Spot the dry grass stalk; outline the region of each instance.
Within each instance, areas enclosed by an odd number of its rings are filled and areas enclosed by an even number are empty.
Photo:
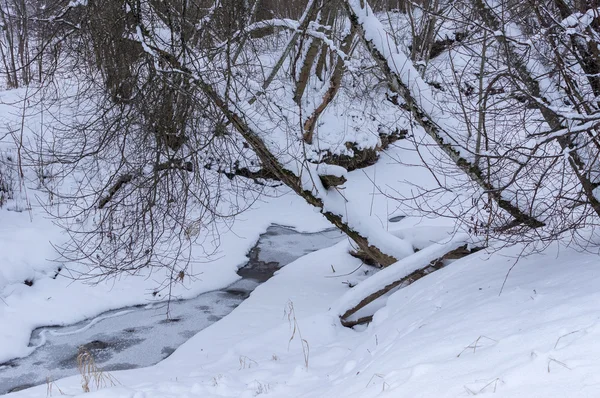
[[[292,329],[292,333],[288,343],[288,350],[289,346],[297,333],[300,340],[302,346],[302,350],[304,358],[304,362],[307,369],[308,369],[309,361],[310,348],[307,340],[302,337],[296,317],[293,303],[292,301],[288,301],[286,312],[290,326]]]
[[[77,366],[82,378],[82,390],[85,392],[90,392],[93,387],[97,390],[108,387],[114,386],[119,382],[109,373],[104,371],[96,365],[95,361],[92,355],[85,347],[81,346],[79,349],[77,357]]]

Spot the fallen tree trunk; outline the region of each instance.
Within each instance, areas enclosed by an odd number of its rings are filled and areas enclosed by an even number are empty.
[[[468,245],[459,241],[450,246],[460,245],[458,247],[435,259],[428,262],[426,266],[417,269],[404,276],[389,283],[367,295],[355,305],[345,311],[340,317],[342,325],[347,327],[351,327],[372,321],[372,315],[364,316],[353,320],[349,318],[360,310],[381,297],[395,289],[405,287],[430,274],[446,266],[445,260],[462,258],[480,249],[468,249]],[[404,260],[408,261],[410,257]]]
[[[429,267],[431,263],[443,257],[452,251],[467,244],[470,238],[469,234],[461,233],[454,236],[447,242],[431,244],[410,256],[406,257],[390,267],[383,269],[345,293],[331,309],[341,318],[346,319],[362,308],[370,302],[381,296],[378,292],[383,291],[388,291],[393,288],[404,282],[413,282],[426,274],[422,271]],[[395,286],[389,287],[392,283]]]

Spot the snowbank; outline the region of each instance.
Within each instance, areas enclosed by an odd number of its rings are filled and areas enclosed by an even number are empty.
[[[349,291],[346,281],[358,282],[365,277],[363,269],[344,277],[359,265],[357,260],[348,256],[346,243],[310,254],[289,265],[255,291],[251,297],[224,319],[199,333],[167,359],[154,367],[113,373],[122,385],[91,394],[82,394],[78,376],[54,383],[65,393],[78,396],[144,398],[223,397],[251,397],[261,395],[273,397],[457,397],[473,395],[511,397],[595,397],[600,381],[598,360],[600,331],[597,307],[600,297],[597,287],[600,276],[595,256],[555,248],[521,260],[513,270],[501,295],[499,291],[507,271],[513,264],[518,248],[503,250],[490,256],[480,252],[458,261],[391,295],[385,307],[376,313],[372,324],[361,332],[342,328],[329,306]],[[8,396],[13,397],[46,397],[46,385]]]

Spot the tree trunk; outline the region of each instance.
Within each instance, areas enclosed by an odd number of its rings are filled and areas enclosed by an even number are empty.
[[[312,144],[314,132],[318,119],[335,97],[339,91],[344,73],[345,60],[338,56],[338,58],[330,79],[330,84],[329,88],[325,94],[321,103],[313,112],[309,118],[304,122],[304,139],[307,144]],[[341,51],[350,56],[350,51],[357,31],[352,27],[350,32],[343,40],[341,47]]]
[[[378,64],[388,80],[390,89],[397,93],[405,102],[407,109],[426,132],[461,170],[480,186],[497,204],[501,208],[511,215],[515,220],[515,224],[523,224],[530,228],[538,228],[544,226],[545,224],[518,207],[502,197],[502,193],[499,187],[494,186],[487,181],[481,168],[475,164],[470,162],[460,155],[460,151],[444,138],[451,136],[440,127],[416,99],[421,94],[412,92],[397,71],[393,70],[388,60],[384,54],[385,49],[381,48],[372,40],[366,37],[365,27],[362,23],[357,11],[371,16],[373,12],[365,0],[345,0],[344,4],[349,15],[350,19],[371,55]],[[377,29],[382,41],[387,35],[379,23],[379,27],[369,26],[368,29]],[[409,76],[414,79],[421,79],[415,71],[416,76]],[[405,55],[406,62],[411,62]],[[422,82],[421,86],[426,84]]]
[[[521,57],[514,50],[511,43],[503,34],[495,34],[494,36],[498,42],[505,50],[505,56],[507,61],[516,75],[525,85],[528,91],[527,94],[533,98],[532,104],[537,108],[552,131],[556,131],[565,128],[558,115],[549,107],[542,104],[543,97],[539,83],[532,75],[525,64],[521,61]],[[600,216],[600,202],[595,196],[594,192],[595,186],[585,174],[586,167],[585,163],[580,157],[574,148],[576,147],[568,136],[561,136],[556,139],[562,149],[568,153],[568,162],[582,186],[583,192],[589,204],[597,215]],[[494,14],[482,0],[472,0],[475,6],[485,24],[491,29],[496,32],[501,32],[502,25]]]

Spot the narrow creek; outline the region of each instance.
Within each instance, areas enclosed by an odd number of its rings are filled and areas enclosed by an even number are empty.
[[[169,356],[172,352],[195,334],[227,315],[243,301],[260,284],[270,278],[277,269],[308,253],[329,247],[345,238],[336,228],[316,233],[301,233],[284,226],[272,225],[260,238],[256,245],[248,254],[249,262],[237,272],[242,278],[225,289],[205,293],[193,299],[176,301],[170,304],[170,320],[165,319],[165,303],[156,303],[125,308],[107,312],[89,320],[63,327],[45,327],[37,329],[31,335],[30,346],[41,345],[30,356],[0,364],[0,394],[16,391],[68,376],[77,374],[77,356],[79,347],[83,346],[91,353],[98,367],[110,371],[150,366]]]

